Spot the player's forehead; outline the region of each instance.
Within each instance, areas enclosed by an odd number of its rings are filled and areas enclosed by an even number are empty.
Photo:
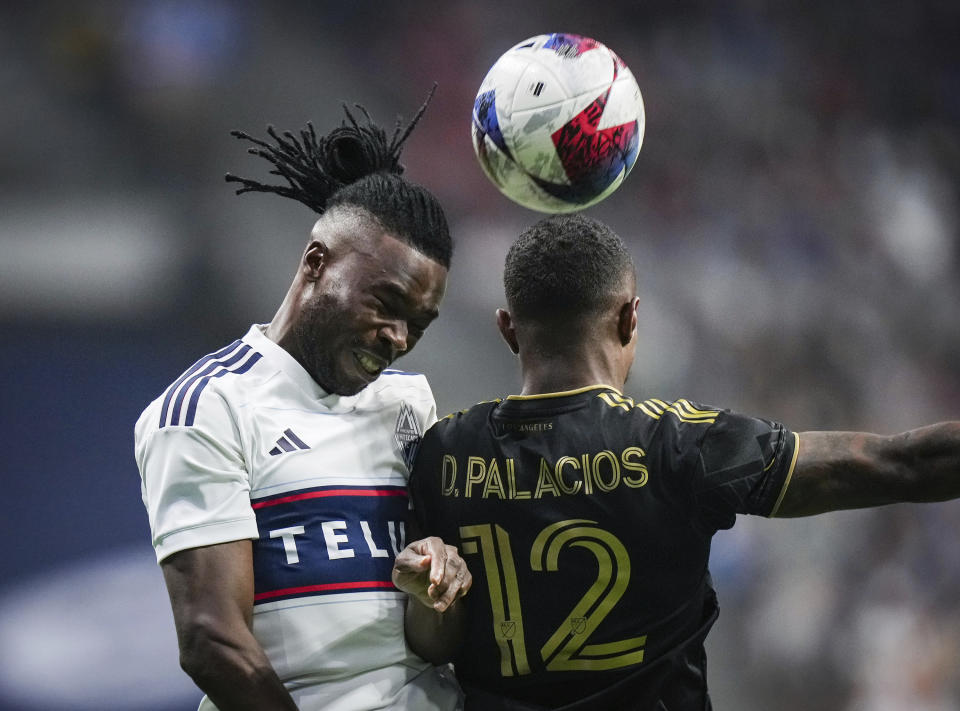
[[[351,206],[339,206],[318,221],[313,234],[314,238],[327,244],[332,262],[341,272],[340,277],[366,289],[377,288],[409,298],[419,295],[440,301],[446,283],[447,269],[415,248],[409,241],[387,229],[367,211]]]
[[[448,269],[425,255],[396,235],[382,230],[370,236],[354,254],[356,270],[355,274],[364,290],[382,299],[406,306],[411,309],[435,314],[445,290]]]

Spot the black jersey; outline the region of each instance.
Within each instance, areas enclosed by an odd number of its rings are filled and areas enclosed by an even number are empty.
[[[733,525],[737,513],[773,515],[789,480],[797,452],[796,436],[780,424],[697,405],[686,400],[637,402],[608,386],[596,386],[574,391],[485,402],[441,420],[423,437],[410,482],[416,516],[423,531],[458,546],[475,579],[471,593],[464,600],[468,617],[466,639],[454,666],[474,708],[509,708],[494,702],[476,703],[477,699],[509,698],[549,709],[587,698],[584,709],[709,709],[702,642],[718,611],[707,568],[712,535]]]

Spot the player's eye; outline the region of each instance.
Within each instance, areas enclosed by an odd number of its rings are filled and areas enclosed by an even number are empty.
[[[393,311],[390,305],[383,299],[375,295],[372,299],[373,308],[378,315],[391,315]]]

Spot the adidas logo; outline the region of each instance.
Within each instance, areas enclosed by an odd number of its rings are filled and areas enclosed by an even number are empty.
[[[286,452],[290,452],[296,450],[307,450],[311,448],[299,438],[290,428],[284,430],[283,435],[278,439],[274,448],[269,451],[270,456],[276,456]]]

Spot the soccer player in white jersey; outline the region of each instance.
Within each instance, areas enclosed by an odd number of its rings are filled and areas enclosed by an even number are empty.
[[[171,598],[183,667],[206,694],[199,709],[362,711],[368,709],[450,710],[457,707],[460,691],[440,670],[411,653],[404,640],[404,618],[412,634],[430,635],[441,614],[470,587],[471,578],[456,550],[434,537],[407,544],[408,470],[421,433],[436,419],[434,400],[424,376],[387,369],[396,358],[411,349],[439,312],[452,246],[443,211],[430,193],[400,177],[399,148],[423,112],[423,107],[403,133],[398,124],[391,140],[369,119],[349,122],[319,138],[310,126],[297,137],[268,130],[274,144],[237,133],[258,146],[251,151],[269,160],[289,185],[271,186],[227,175],[245,191],[270,191],[302,201],[320,213],[287,295],[270,324],[252,326],[241,339],[197,361],[145,410],[136,425],[136,455],[154,544]]]

